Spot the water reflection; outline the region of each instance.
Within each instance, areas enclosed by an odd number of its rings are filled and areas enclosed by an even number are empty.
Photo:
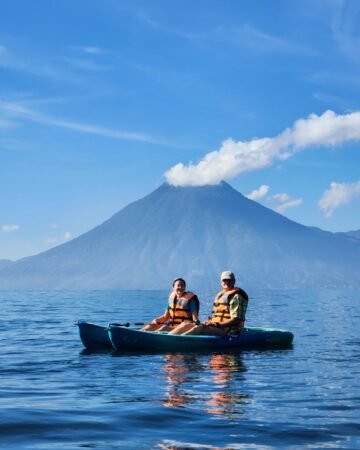
[[[250,396],[242,392],[241,385],[246,369],[240,354],[232,353],[204,355],[194,354],[168,354],[164,356],[164,364],[163,369],[166,375],[166,381],[165,398],[162,404],[167,407],[196,407],[213,416],[226,415],[228,419],[232,416],[241,414],[244,404],[249,400]]]
[[[239,383],[243,377],[238,375],[246,371],[242,358],[239,354],[229,353],[231,354],[213,354],[209,361],[209,366],[214,374],[213,378],[215,385],[215,389],[210,394],[209,398],[206,402],[207,407],[206,411],[211,414],[216,415],[221,415],[225,414],[230,416],[234,414],[238,414],[242,412],[240,407],[249,397],[249,395],[239,392]]]
[[[194,354],[168,354],[164,356],[165,363],[163,367],[165,374],[166,372],[167,377],[166,400],[162,403],[167,407],[178,407],[186,405],[195,400],[196,394],[193,392],[191,387],[186,388],[186,384],[191,382],[192,377],[194,374],[202,371],[202,367],[198,358],[198,355]]]

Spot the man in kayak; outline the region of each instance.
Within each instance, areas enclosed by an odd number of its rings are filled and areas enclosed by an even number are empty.
[[[248,302],[248,296],[246,292],[240,288],[235,287],[235,277],[233,272],[229,271],[223,271],[220,278],[222,289],[217,295],[214,302],[214,308],[211,317],[207,321],[202,324],[185,323],[180,325],[174,330],[170,332],[171,334],[212,335],[224,335],[238,332],[244,326],[246,313]]]
[[[199,299],[194,293],[186,290],[186,283],[184,279],[179,278],[174,280],[172,285],[173,291],[170,295],[168,305],[163,315],[156,318],[149,324],[142,329],[142,331],[169,331],[174,330],[184,322],[190,323],[191,325],[200,324],[198,319],[199,305]]]

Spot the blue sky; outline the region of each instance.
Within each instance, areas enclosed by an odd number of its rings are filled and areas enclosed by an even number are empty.
[[[360,230],[360,3],[355,0],[251,0],[144,1],[90,0],[13,0],[1,4],[0,32],[0,258],[16,259],[43,251],[88,231],[131,202],[149,193],[166,180],[176,184],[217,183],[220,176],[244,194],[298,222],[332,231]]]

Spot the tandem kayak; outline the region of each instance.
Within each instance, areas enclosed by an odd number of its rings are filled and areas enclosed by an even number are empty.
[[[76,324],[78,326],[80,338],[85,348],[89,350],[112,349],[112,344],[109,336],[107,327],[101,326],[83,321],[79,320]]]
[[[136,330],[114,324],[109,324],[108,333],[111,343],[115,350],[120,351],[154,351],[158,352],[169,351],[187,351],[227,349],[273,348],[287,348],[291,346],[294,336],[291,332],[284,330],[265,328],[255,328],[251,327],[243,328],[238,335],[216,336],[174,335],[163,333]]]

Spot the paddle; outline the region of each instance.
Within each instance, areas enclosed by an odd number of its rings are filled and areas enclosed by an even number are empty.
[[[111,325],[119,326],[123,327],[140,326],[148,325],[150,323],[138,322],[134,323],[130,323],[126,322],[128,323],[111,323]]]
[[[139,326],[141,326],[153,324],[153,322],[144,322],[128,323],[130,322],[122,323],[111,323],[113,322],[109,323],[112,325],[124,327]],[[197,325],[201,324],[199,323],[201,322],[197,323],[199,321],[192,321],[192,322],[197,324]],[[159,325],[166,325],[166,323],[159,323],[161,324],[156,324]]]

